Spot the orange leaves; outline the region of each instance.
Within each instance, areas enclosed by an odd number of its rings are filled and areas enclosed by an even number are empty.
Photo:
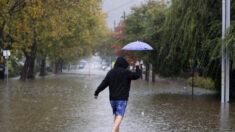
[[[117,40],[119,40],[126,32],[124,28],[125,24],[124,22],[120,22],[120,25],[116,27],[115,26],[115,31],[114,38]]]
[[[20,25],[19,28],[20,30],[25,31],[26,27],[22,25]]]

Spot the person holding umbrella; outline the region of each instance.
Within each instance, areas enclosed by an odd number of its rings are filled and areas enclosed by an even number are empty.
[[[113,132],[119,132],[119,127],[123,119],[128,100],[129,96],[129,93],[131,84],[131,80],[136,80],[141,77],[141,72],[139,68],[139,66],[140,64],[138,60],[135,64],[136,68],[136,72],[132,72],[127,69],[129,65],[129,63],[122,57],[118,57],[116,61],[113,69],[109,71],[104,79],[101,83],[96,90],[94,94],[94,98],[97,99],[100,92],[104,90],[105,88],[109,86],[109,97],[111,106],[113,110],[114,118],[114,125],[112,131]]]

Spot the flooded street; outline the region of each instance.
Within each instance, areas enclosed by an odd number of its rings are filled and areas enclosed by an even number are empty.
[[[128,132],[235,132],[235,0],[0,0],[0,132],[109,132],[113,131]],[[110,91],[104,87],[110,85]]]
[[[57,75],[50,75],[45,78],[38,79],[31,81],[22,82],[14,79],[10,80],[8,88],[1,81],[0,90],[0,131],[3,132],[110,132],[112,128],[113,122],[112,112],[108,97],[108,88],[102,92],[97,100],[93,99],[93,94],[97,86],[104,77],[107,71],[97,71],[92,71],[90,76],[87,75],[87,69],[84,70],[70,71],[70,72]],[[195,90],[195,96],[192,100],[191,93],[191,89],[180,82],[157,78],[156,84],[148,83],[142,80],[132,82],[132,86],[129,100],[124,120],[121,126],[121,132],[145,132],[178,131],[235,131],[235,104],[231,103],[227,105],[221,105],[220,100],[214,96],[213,92],[199,89]]]

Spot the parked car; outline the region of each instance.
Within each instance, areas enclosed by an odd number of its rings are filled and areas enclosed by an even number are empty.
[[[80,62],[78,66],[79,69],[81,69],[85,68],[85,63],[84,62]]]
[[[112,67],[108,66],[104,68],[104,71],[108,71],[112,69],[110,68]]]
[[[4,65],[1,65],[0,63],[0,79],[4,79],[4,75],[5,69]]]
[[[102,70],[105,70],[107,66],[102,66]]]
[[[101,69],[102,67],[102,70],[106,71],[111,70],[111,67],[109,65],[105,64],[106,65],[102,65]]]

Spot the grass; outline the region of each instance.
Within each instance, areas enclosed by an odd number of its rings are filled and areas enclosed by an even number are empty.
[[[214,90],[215,89],[215,85],[212,79],[208,78],[199,77],[195,77],[194,80],[194,86],[201,88],[209,89]],[[190,77],[187,81],[188,84],[191,85],[192,85],[192,77]]]

